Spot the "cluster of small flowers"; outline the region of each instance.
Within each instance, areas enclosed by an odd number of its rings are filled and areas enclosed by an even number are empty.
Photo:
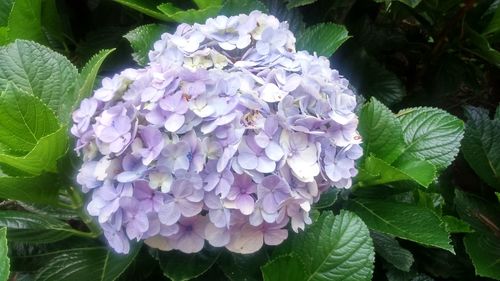
[[[291,228],[296,232],[312,222],[309,216],[311,205],[319,199],[321,193],[332,187],[350,188],[352,177],[356,175],[355,160],[361,157],[360,137],[356,130],[359,118],[353,113],[357,99],[348,86],[348,81],[330,68],[328,59],[295,50],[295,39],[285,22],[280,22],[274,17],[255,11],[248,15],[208,19],[205,24],[180,24],[174,34],[164,33],[149,54],[150,64],[144,69],[128,69],[110,78],[104,78],[101,86],[91,98],[84,99],[73,115],[74,124],[71,131],[77,138],[77,150],[85,160],[76,179],[85,192],[91,192],[91,200],[87,207],[89,214],[96,217],[111,247],[120,253],[128,253],[130,240],[145,240],[146,244],[162,250],[177,249],[187,254],[202,250],[206,239],[212,245],[240,253],[256,252],[263,244],[276,245],[288,237],[287,225],[291,221]]]

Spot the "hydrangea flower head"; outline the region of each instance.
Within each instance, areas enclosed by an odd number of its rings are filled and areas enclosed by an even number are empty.
[[[89,214],[96,217],[110,245],[118,253],[128,253],[131,240],[144,240],[149,246],[163,250],[176,249],[186,253],[201,251],[205,242],[240,253],[252,253],[266,245],[277,245],[287,238],[287,225],[297,232],[311,222],[309,212],[322,193],[330,188],[349,188],[356,173],[355,160],[361,157],[360,137],[356,130],[359,118],[353,113],[357,99],[348,86],[349,82],[330,66],[327,58],[295,50],[295,39],[286,22],[280,22],[274,17],[255,11],[247,15],[209,19],[203,24],[180,24],[174,34],[164,33],[149,54],[150,63],[143,69],[127,69],[102,81],[102,87],[96,90],[93,96],[83,100],[73,115],[74,124],[71,131],[77,138],[76,149],[84,161],[76,179],[84,191],[91,194],[87,209]]]

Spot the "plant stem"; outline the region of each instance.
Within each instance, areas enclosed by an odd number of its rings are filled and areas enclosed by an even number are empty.
[[[83,207],[83,203],[82,194],[77,190],[73,187],[69,187],[69,194],[73,204],[76,208],[78,211],[79,216],[85,224],[89,229],[91,231],[88,236],[91,237],[96,237],[100,235],[101,234],[101,230],[99,226],[95,223],[91,216],[87,214]]]

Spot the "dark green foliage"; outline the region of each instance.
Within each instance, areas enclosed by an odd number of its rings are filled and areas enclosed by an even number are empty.
[[[88,0],[76,1],[54,0],[0,0],[0,280],[119,280],[123,281],[192,280],[270,281],[285,280],[500,280],[500,1],[418,0],[216,0],[174,1],[160,0]],[[297,48],[329,57],[332,66],[348,79],[364,104],[359,106],[359,131],[363,139],[364,157],[358,161],[359,172],[350,190],[330,189],[311,210],[313,224],[296,234],[291,231],[288,240],[278,247],[265,247],[250,256],[208,247],[198,254],[157,251],[139,243],[132,246],[130,255],[116,255],[106,245],[100,231],[84,209],[86,199],[73,181],[80,162],[70,149],[73,145],[68,133],[71,112],[79,101],[89,95],[102,78],[124,68],[148,64],[148,52],[161,33],[173,31],[179,22],[201,22],[218,14],[231,15],[251,12],[256,8],[288,22],[297,39]]]

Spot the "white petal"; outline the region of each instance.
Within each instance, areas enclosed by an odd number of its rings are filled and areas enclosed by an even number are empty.
[[[184,115],[176,114],[171,114],[173,115],[169,116],[165,122],[164,126],[167,131],[171,132],[175,132],[181,128],[184,123],[185,119]]]
[[[247,153],[240,153],[238,156],[238,164],[244,169],[252,170],[253,169],[257,168],[258,162],[257,156],[255,154]]]
[[[266,156],[262,156],[258,158],[258,164],[256,168],[257,171],[263,173],[270,173],[274,171],[276,167],[276,163],[267,157]]]
[[[261,89],[260,97],[266,102],[278,102],[282,100],[286,95],[287,93],[283,91],[280,90],[275,84],[267,83]]]
[[[243,228],[231,237],[231,242],[226,246],[230,251],[243,254],[248,254],[253,253],[257,251],[262,247],[263,243],[263,233],[256,228],[250,225],[241,227]]]
[[[230,236],[228,231],[224,228],[219,228],[214,225],[210,223],[206,226],[205,233],[206,238],[211,245],[217,247],[222,247],[228,244],[230,240]]]
[[[279,145],[275,142],[270,142],[268,146],[265,149],[266,156],[270,158],[270,159],[274,161],[278,161],[284,156],[284,152],[281,146]]]

